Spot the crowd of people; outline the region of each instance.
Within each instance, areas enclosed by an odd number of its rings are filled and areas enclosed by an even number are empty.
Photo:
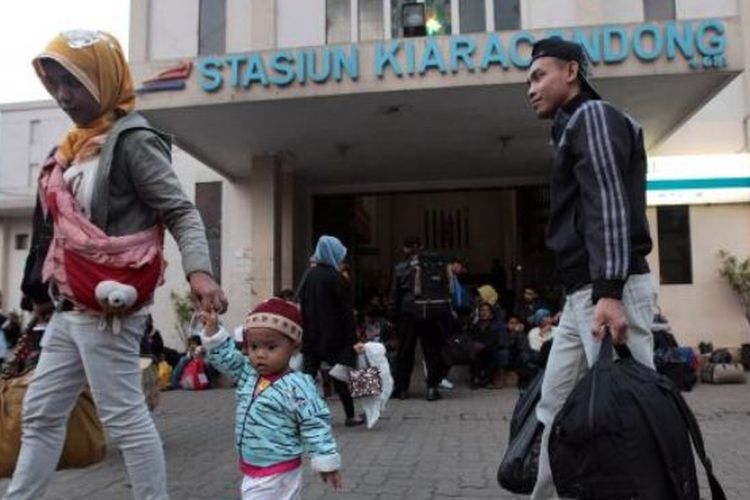
[[[403,243],[404,258],[394,266],[393,285],[387,299],[371,296],[356,313],[346,247],[334,236],[321,236],[296,291],[265,300],[249,312],[237,338],[229,334],[217,318],[227,310],[227,300],[212,273],[205,227],[171,166],[170,137],[154,129],[135,109],[135,86],[119,42],[108,33],[77,30],[56,35],[32,63],[38,77],[73,124],[41,168],[31,243],[21,286],[25,305],[44,325],[44,343],[24,398],[20,450],[4,500],[39,499],[52,478],[62,450],[66,421],[81,391],[89,385],[101,423],[122,453],[136,499],[168,499],[164,449],[141,388],[140,354],[145,353],[161,365],[174,364],[168,387],[187,379],[192,386],[207,384],[207,364],[232,379],[237,391],[235,427],[243,498],[258,500],[298,499],[302,488],[301,457],[307,452],[313,469],[336,489],[341,488],[341,457],[332,431],[330,413],[312,378],[328,371],[345,412],[347,426],[364,423],[354,408],[353,394],[387,393],[386,381],[363,377],[353,384],[360,354],[369,357],[373,343],[389,349],[395,398],[408,399],[418,342],[424,355],[427,401],[438,401],[452,365],[469,364],[472,387],[501,387],[516,371],[522,386],[549,355],[536,416],[544,424],[534,499],[556,498],[548,452],[551,424],[575,384],[576,369],[586,361],[590,367],[599,355],[595,343],[611,331],[612,343],[627,343],[635,359],[653,368],[653,346],[649,329],[656,293],[645,258],[652,247],[645,215],[645,154],[641,129],[612,105],[604,103],[586,78],[586,60],[580,45],[552,37],[534,43],[528,77],[528,99],[538,118],[551,119],[555,158],[548,246],[558,255],[558,273],[566,298],[561,317],[530,288],[511,309],[492,285],[468,286],[464,261],[425,251],[416,237]],[[200,324],[186,354],[170,353],[148,318],[149,305],[164,273],[163,245],[165,229],[175,237]],[[12,345],[18,322],[4,320],[3,340]],[[301,351],[302,365],[295,371],[290,364]]]

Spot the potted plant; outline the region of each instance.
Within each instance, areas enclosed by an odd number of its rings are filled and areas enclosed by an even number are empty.
[[[721,262],[719,270],[720,275],[725,278],[731,289],[735,291],[738,296],[743,307],[746,320],[750,323],[750,257],[742,260],[725,250],[720,250],[719,255]],[[750,369],[750,343],[742,343],[742,361],[746,369]]]
[[[190,291],[178,292],[171,290],[170,295],[172,306],[176,319],[175,327],[185,349],[187,349],[188,343],[188,338],[190,335],[190,326],[194,311],[194,307]]]

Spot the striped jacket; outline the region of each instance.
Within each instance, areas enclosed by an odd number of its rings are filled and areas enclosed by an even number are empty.
[[[203,337],[203,344],[208,351],[207,361],[220,371],[232,377],[237,383],[236,395],[237,401],[235,424],[235,435],[238,452],[242,461],[257,467],[267,467],[299,457],[307,452],[311,458],[311,465],[314,470],[324,472],[338,470],[341,464],[330,422],[330,411],[318,393],[314,380],[308,375],[298,372],[291,372],[278,379],[255,398],[253,394],[259,375],[244,355],[237,350],[228,333],[223,329],[211,338]]]
[[[593,285],[592,297],[594,302],[603,297],[621,299],[623,286],[629,275],[650,272],[645,258],[652,246],[645,210],[646,202],[646,175],[647,161],[641,127],[637,122],[608,103],[581,94],[557,111],[552,127],[552,139],[556,150],[551,183],[550,220],[547,237],[547,245],[557,255],[557,277],[568,293],[589,284]]]

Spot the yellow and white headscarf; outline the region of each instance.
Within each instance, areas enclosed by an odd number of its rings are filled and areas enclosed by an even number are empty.
[[[44,51],[33,60],[33,65],[43,84],[49,89],[47,80],[41,60],[46,59],[55,60],[74,76],[87,89],[100,105],[98,118],[90,123],[82,125],[76,124],[66,133],[59,146],[57,156],[62,158],[68,165],[74,161],[82,161],[98,154],[109,130],[116,120],[132,111],[135,106],[135,96],[133,80],[122,49],[117,39],[107,33],[99,31],[75,30],[61,33],[48,43]]]

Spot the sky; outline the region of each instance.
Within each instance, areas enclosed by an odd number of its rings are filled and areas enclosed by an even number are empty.
[[[31,66],[31,61],[44,47],[48,41],[61,31],[78,28],[107,31],[118,38],[127,55],[130,0],[1,0],[0,5],[0,61],[2,69],[0,73],[0,103],[6,103],[47,99],[49,96],[37,78]]]

